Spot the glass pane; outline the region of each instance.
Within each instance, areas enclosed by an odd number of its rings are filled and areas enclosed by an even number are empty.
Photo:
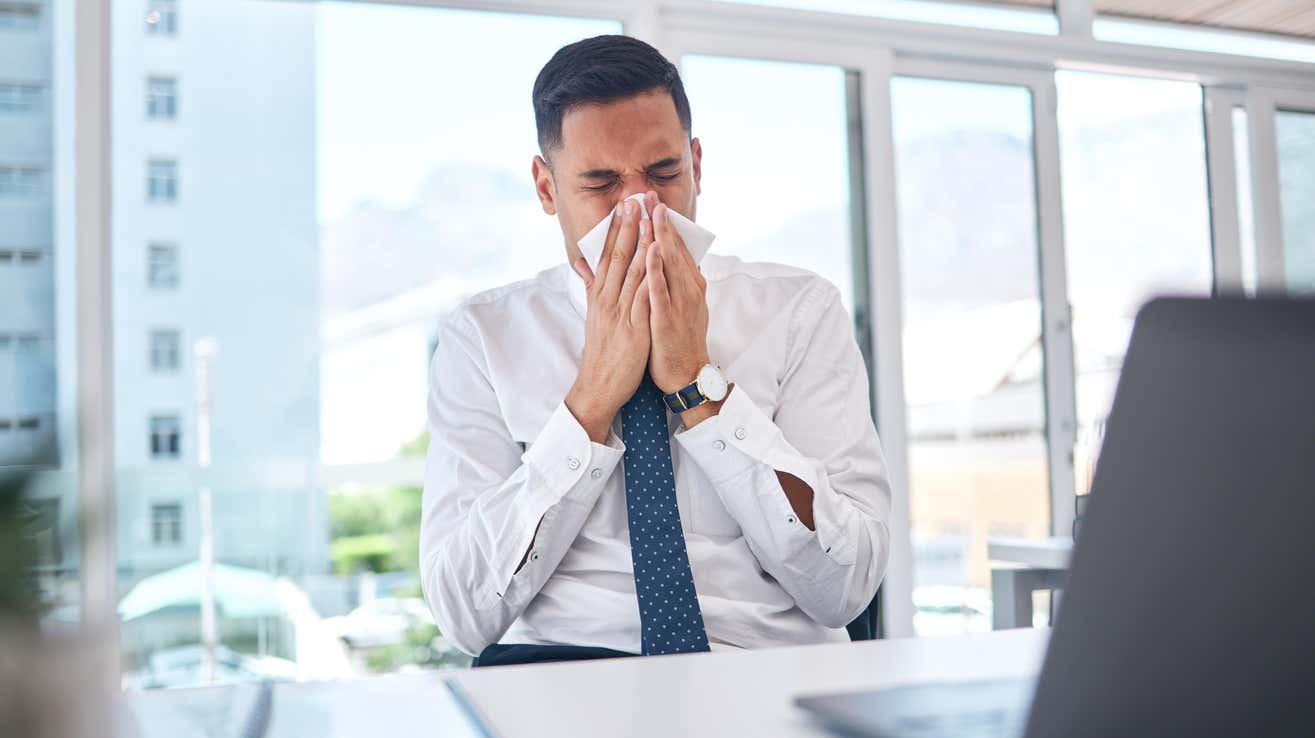
[[[72,168],[74,139],[72,110],[64,102],[72,91],[72,14],[52,15],[50,3],[9,3],[0,12],[0,622],[20,610],[51,632],[70,632],[79,620],[79,571],[80,567],[75,338],[75,257]],[[32,642],[10,643],[0,642],[0,652],[24,654]],[[18,631],[5,629],[1,637],[14,637]]]
[[[845,70],[838,67],[690,55],[681,60],[682,77],[693,114],[691,133],[701,141],[704,153],[698,221],[718,235],[712,250],[750,261],[769,261],[807,268],[830,280],[840,291],[846,307],[853,310],[853,254],[850,224],[849,168]],[[779,99],[790,98],[790,116],[780,115]],[[809,141],[807,147],[782,147],[781,140]]]
[[[1195,83],[1062,71],[1057,76],[1065,236],[1076,367],[1078,429],[1075,462],[1078,494],[1088,492],[1111,402],[1136,312],[1151,297],[1164,294],[1211,294],[1213,268],[1201,88]]]
[[[1278,111],[1275,117],[1276,138],[1280,183],[1280,199],[1284,248],[1284,264],[1287,288],[1293,292],[1315,293],[1315,114],[1306,112]]]
[[[1050,35],[1058,34],[1058,22],[1053,10],[1053,3],[1048,0],[1026,0],[995,2],[989,4],[968,2],[960,3],[941,0],[730,0],[739,3],[875,17],[888,19]]]
[[[169,687],[254,679],[319,679],[465,664],[469,660],[447,646],[420,597],[416,563],[427,377],[433,330],[448,307],[475,290],[523,279],[563,259],[561,228],[540,209],[528,166],[538,150],[530,92],[537,72],[557,48],[581,38],[621,31],[615,22],[382,5],[235,0],[151,4],[145,23],[141,0],[114,4],[114,366],[122,669],[126,687]],[[175,80],[176,117],[148,119],[144,86],[151,77]],[[150,337],[161,329],[177,337],[176,370],[152,370]],[[213,639],[203,633],[200,600],[208,580],[215,604]]]
[[[1050,529],[1035,182],[1032,135],[1032,99],[1027,88],[898,77],[892,87],[903,298],[905,382],[908,410],[915,623],[919,635],[989,630],[991,621],[988,537],[1045,537]]]

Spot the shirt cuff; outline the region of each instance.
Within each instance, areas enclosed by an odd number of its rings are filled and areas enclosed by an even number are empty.
[[[547,502],[551,504],[564,497],[582,501],[598,490],[614,470],[624,454],[624,444],[611,428],[605,443],[594,443],[564,402],[559,403],[533,444],[522,454],[522,461],[548,482],[546,493],[552,497]],[[578,484],[586,478],[593,484]]]
[[[734,385],[717,414],[709,417],[691,428],[682,428],[672,436],[694,459],[714,485],[735,477],[767,459],[769,451],[781,436],[780,429],[743,390]]]

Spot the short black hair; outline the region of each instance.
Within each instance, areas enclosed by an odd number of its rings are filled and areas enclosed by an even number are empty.
[[[570,44],[559,49],[540,71],[534,83],[532,96],[540,151],[546,159],[550,150],[562,145],[562,118],[572,108],[587,103],[607,103],[639,95],[659,88],[669,92],[683,128],[688,135],[692,131],[690,108],[677,68],[649,43],[624,35],[599,35]]]

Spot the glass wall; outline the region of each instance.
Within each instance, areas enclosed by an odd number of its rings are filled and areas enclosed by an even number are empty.
[[[736,256],[747,261],[770,261],[801,267],[821,274],[839,289],[846,307],[854,309],[853,254],[845,70],[839,67],[693,55],[681,59],[682,77],[691,106],[693,134],[703,147],[701,195],[698,204],[698,221],[718,235],[711,251]],[[788,98],[788,115],[780,103]]]
[[[72,153],[72,18],[55,14],[48,2],[11,2],[0,16],[0,532],[0,545],[6,549],[0,577],[0,621],[6,618],[12,605],[38,614],[48,627],[61,631],[79,622],[79,497],[77,491],[75,312]],[[14,564],[30,568],[34,578],[16,582]]]
[[[1201,87],[1195,83],[1068,71],[1056,73],[1067,266],[1077,378],[1078,441],[1074,456],[1078,493],[1088,492],[1114,391],[1136,312],[1146,300],[1158,294],[1211,294],[1213,266]]]
[[[1286,284],[1290,291],[1302,293],[1315,293],[1315,113],[1298,111],[1278,110],[1275,115],[1275,123],[1280,185],[1280,205],[1282,214],[1283,254]]]
[[[915,620],[917,634],[937,634],[989,629],[991,612],[987,537],[1045,537],[1050,526],[1039,281],[1039,266],[1031,94],[1027,88],[899,77],[892,84],[903,308],[904,378],[907,408]]]
[[[163,11],[123,0],[115,3],[113,97],[115,418],[122,669],[126,687],[167,687],[253,679],[321,679],[466,664],[432,624],[416,575],[428,362],[438,321],[459,300],[478,290],[526,278],[564,259],[560,228],[539,206],[529,168],[537,148],[530,92],[534,76],[555,50],[580,38],[622,30],[616,22],[365,4],[233,0],[171,4]],[[212,630],[201,605],[207,590],[214,600]]]

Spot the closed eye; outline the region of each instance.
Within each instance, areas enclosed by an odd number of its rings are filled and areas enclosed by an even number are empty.
[[[665,183],[672,182],[680,177],[680,172],[662,175],[654,174],[649,174],[650,178],[657,181]],[[603,184],[592,186],[588,186],[583,189],[590,191],[604,191],[612,188],[616,183],[616,179]]]

